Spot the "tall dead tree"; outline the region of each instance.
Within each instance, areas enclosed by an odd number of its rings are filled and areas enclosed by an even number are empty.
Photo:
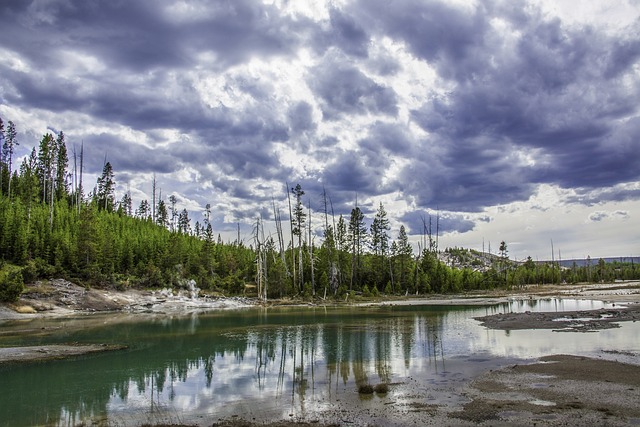
[[[308,205],[308,222],[309,244],[309,255],[310,259],[311,277],[312,291],[312,295],[315,296],[315,284],[314,265],[313,250],[313,246],[311,218],[311,214],[310,199]]]
[[[156,221],[156,175],[154,172],[152,182],[152,197],[153,201],[152,206],[152,222],[155,223]]]
[[[295,288],[296,282],[297,284],[296,277],[296,270],[295,253],[293,239],[294,234],[293,217],[292,209],[291,205],[290,192],[288,182],[286,182],[288,206],[289,207],[290,231],[291,240],[290,243],[291,247],[292,269],[292,273],[293,287]]]

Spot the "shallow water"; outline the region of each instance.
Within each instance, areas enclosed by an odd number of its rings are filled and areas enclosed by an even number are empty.
[[[639,324],[627,323],[620,328],[590,333],[556,333],[546,330],[499,331],[484,329],[472,317],[504,312],[586,310],[607,307],[603,302],[552,298],[544,300],[525,300],[487,306],[392,306],[357,308],[261,308],[193,314],[184,317],[163,315],[113,315],[1,323],[0,346],[29,345],[65,342],[127,344],[128,350],[73,359],[0,368],[0,426],[39,425],[74,425],[85,420],[108,420],[111,425],[127,425],[148,422],[214,422],[218,419],[238,416],[250,420],[308,419],[321,420],[328,413],[335,413],[354,405],[371,409],[372,416],[383,395],[364,396],[357,393],[358,385],[392,383],[387,399],[410,410],[416,389],[427,398],[419,404],[461,404],[463,399],[454,389],[485,370],[549,354],[598,354],[603,350],[638,351]],[[54,328],[51,334],[39,334],[40,328]]]

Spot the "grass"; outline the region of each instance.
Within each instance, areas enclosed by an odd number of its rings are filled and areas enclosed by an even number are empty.
[[[12,307],[15,312],[22,314],[33,314],[37,312],[34,308],[28,305],[17,305]]]

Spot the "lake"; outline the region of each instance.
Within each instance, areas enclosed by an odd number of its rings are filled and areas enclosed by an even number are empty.
[[[626,323],[620,328],[588,333],[561,333],[544,330],[499,331],[483,328],[472,317],[505,312],[586,310],[609,307],[598,301],[551,298],[543,300],[523,300],[485,306],[415,306],[255,308],[197,313],[180,316],[161,314],[114,314],[0,323],[0,347],[60,343],[103,343],[128,345],[126,350],[62,360],[0,367],[0,426],[53,425],[75,425],[84,421],[114,425],[212,422],[237,417],[251,421],[290,420],[333,421],[342,410],[347,418],[354,406],[366,412],[357,421],[376,420],[375,408],[388,403],[409,411],[414,404],[455,405],[466,402],[459,387],[481,372],[547,355],[560,353],[602,356],[602,350],[637,351],[638,323]],[[359,395],[359,385],[391,384],[388,394]]]

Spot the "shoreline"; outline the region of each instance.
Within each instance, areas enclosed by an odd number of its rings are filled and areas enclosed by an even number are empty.
[[[30,319],[45,317],[60,317],[98,313],[163,313],[170,314],[208,310],[243,308],[258,306],[270,307],[289,306],[352,306],[357,307],[429,305],[488,305],[518,300],[552,298],[569,298],[595,300],[614,303],[640,303],[640,281],[571,285],[531,285],[521,289],[445,295],[407,296],[347,301],[323,300],[306,301],[302,300],[270,300],[266,302],[244,297],[202,297],[195,299],[187,295],[184,290],[173,294],[167,290],[133,290],[119,291],[108,289],[87,289],[62,279],[54,279],[29,284],[18,302],[12,304],[0,303],[0,322],[11,320]]]
[[[640,399],[640,350],[623,352],[613,348],[589,356],[552,354],[537,359],[512,361],[508,366],[488,367],[468,379],[437,393],[444,393],[440,403],[431,403],[433,391],[407,380],[391,385],[389,395],[373,397],[380,405],[374,411],[370,406],[357,404],[362,399],[356,393],[338,404],[340,408],[309,418],[294,419],[244,418],[242,412],[227,419],[207,419],[197,414],[192,417],[187,415],[176,424],[174,419],[167,419],[170,425],[197,425],[237,427],[270,426],[343,426],[347,419],[350,425],[398,425],[500,426],[523,425],[558,426],[600,425],[621,426],[640,423],[640,412],[636,404]],[[413,305],[482,305],[529,299],[560,298],[606,301],[616,308],[567,312],[506,313],[476,318],[483,327],[502,330],[519,329],[564,329],[563,323],[554,319],[566,316],[573,332],[590,331],[613,327],[620,322],[634,322],[640,319],[640,281],[620,283],[571,286],[543,286],[512,292],[503,292],[420,298],[403,298],[381,301],[360,301],[330,304],[338,306],[374,307]],[[0,328],[3,322],[24,322],[24,334],[49,332],[39,324],[31,324],[31,320],[53,318],[68,317],[73,327],[83,327],[94,321],[104,321],[104,316],[113,321],[130,321],[146,315],[160,316],[212,310],[258,306],[257,301],[238,299],[208,300],[204,308],[199,302],[177,296],[173,298],[150,291],[128,291],[88,290],[60,281],[35,285],[18,304],[34,308],[35,313],[16,313],[5,305],[0,305]],[[77,357],[98,352],[119,350],[124,347],[96,345],[61,345],[0,348],[0,366]],[[265,307],[322,305],[291,301],[271,301]],[[141,425],[163,425],[159,418],[151,423],[141,419]],[[404,402],[400,396],[410,396],[409,402]],[[448,398],[454,399],[457,403],[445,403]],[[111,311],[97,309],[111,307]]]

